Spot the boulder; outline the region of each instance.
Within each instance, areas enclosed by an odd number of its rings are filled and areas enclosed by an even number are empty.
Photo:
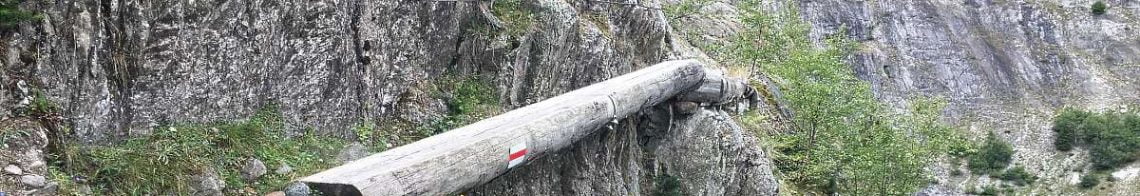
[[[28,187],[39,188],[44,187],[46,184],[46,179],[44,176],[38,175],[25,175],[20,178],[20,181],[25,185],[30,186]]]
[[[250,158],[252,159],[247,160],[244,166],[241,171],[242,178],[249,181],[257,180],[260,177],[267,173],[267,169],[264,163],[260,160],[255,158]]]
[[[15,165],[11,165],[11,164],[3,168],[3,170],[5,174],[16,175],[21,175],[23,174],[23,170],[19,167]]]

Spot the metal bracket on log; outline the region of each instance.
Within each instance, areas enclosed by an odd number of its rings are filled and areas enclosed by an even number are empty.
[[[740,80],[727,78],[722,72],[704,68],[700,62],[693,60],[678,60],[665,62],[579,89],[453,130],[363,158],[301,179],[305,183],[327,195],[441,195],[455,193],[490,181],[517,166],[525,166],[525,161],[562,149],[598,130],[614,119],[631,115],[645,108],[659,104],[675,97],[680,101],[722,103],[749,96],[755,96],[755,91]]]

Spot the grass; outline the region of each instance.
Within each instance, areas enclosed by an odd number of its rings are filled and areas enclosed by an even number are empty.
[[[490,80],[477,75],[475,76],[446,76],[436,82],[437,89],[436,96],[445,99],[447,103],[448,112],[443,118],[435,120],[426,126],[419,127],[420,132],[426,135],[432,135],[440,133],[487,118],[501,113],[500,104],[496,89],[491,84]]]
[[[239,190],[246,186],[263,193],[282,189],[293,179],[336,165],[332,156],[347,143],[341,139],[318,136],[310,132],[298,138],[284,138],[282,122],[280,116],[273,107],[268,107],[246,120],[203,124],[181,124],[157,128],[152,135],[130,139],[113,145],[69,148],[65,153],[73,154],[72,158],[56,163],[53,179],[67,179],[69,176],[60,176],[60,172],[84,178],[97,195],[135,195],[181,193],[190,192],[189,182],[192,176],[215,171],[226,183],[227,190]],[[240,169],[247,158],[257,158],[266,163],[268,174],[253,182],[246,181],[240,177]],[[294,168],[294,172],[282,175],[272,172],[282,164],[287,164]],[[66,180],[62,185],[74,183]],[[72,187],[63,187],[66,191]]]
[[[505,33],[514,38],[522,37],[530,28],[535,22],[535,17],[531,10],[527,8],[526,0],[495,0],[491,9],[493,15],[505,23],[506,26]]]

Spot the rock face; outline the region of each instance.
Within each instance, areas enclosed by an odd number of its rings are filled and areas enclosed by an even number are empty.
[[[329,133],[347,133],[348,127],[362,120],[403,117],[404,104],[413,102],[404,93],[446,73],[492,75],[507,105],[515,107],[665,60],[664,39],[668,27],[661,12],[643,7],[579,2],[572,4],[562,0],[526,1],[518,11],[534,15],[520,38],[499,31],[483,32],[478,29],[496,29],[487,22],[492,16],[475,1],[285,1],[167,2],[119,0],[71,2],[25,2],[23,7],[42,12],[45,19],[5,31],[0,59],[5,68],[5,93],[14,92],[18,81],[42,90],[50,100],[61,105],[68,124],[85,142],[101,142],[149,132],[152,128],[167,122],[202,122],[243,118],[268,105],[279,106],[288,129],[296,131],[308,128]],[[5,113],[16,99],[24,94],[5,96]],[[594,20],[580,15],[598,16]]]
[[[164,1],[116,0],[66,2],[26,1],[20,7],[41,12],[44,20],[4,30],[0,43],[0,113],[7,117],[27,104],[17,104],[40,92],[51,102],[60,104],[65,125],[84,143],[101,143],[149,133],[152,128],[171,122],[202,122],[232,120],[249,116],[261,107],[274,106],[279,108],[289,132],[311,129],[327,134],[351,136],[349,129],[358,122],[379,119],[400,119],[419,124],[442,117],[442,97],[432,97],[433,80],[447,76],[483,76],[491,79],[505,109],[515,108],[653,64],[700,54],[674,41],[660,4],[656,0],[582,1],[548,0],[524,1],[517,7],[498,7],[490,1],[261,1]],[[616,146],[639,146],[640,135],[612,130],[582,142],[581,149],[607,149],[591,156],[598,163],[561,164],[562,170],[579,170],[581,175],[603,175],[609,184],[595,189],[580,179],[574,189],[524,189],[542,194],[560,190],[606,195],[650,191],[620,187],[641,187],[659,173],[693,178],[682,182],[685,188],[700,193],[748,193],[759,189],[769,194],[775,186],[755,179],[772,179],[770,175],[757,177],[704,174],[708,172],[743,171],[766,174],[768,167],[750,160],[725,160],[736,165],[720,166],[715,170],[692,168],[673,161],[662,163],[640,163],[655,160],[625,155],[643,153],[630,148],[608,148]],[[750,139],[736,140],[705,153],[740,153],[763,157],[759,149],[745,148]],[[224,185],[208,178],[198,179],[203,186],[199,193],[211,196]],[[690,132],[747,135],[724,127],[702,131],[695,125]],[[541,179],[499,183],[539,183],[557,180],[556,176],[533,176]],[[583,156],[575,148],[549,158]],[[613,166],[609,173],[589,173],[597,165]],[[515,192],[504,188],[485,187],[483,192]],[[652,130],[636,130],[639,125],[626,123],[627,129],[646,134]],[[634,169],[643,165],[659,165],[652,168],[672,168],[668,171],[653,169]],[[502,17],[501,11],[527,17]]]
[[[645,115],[626,119],[613,130],[602,130],[576,143],[571,147],[545,157],[541,157],[480,187],[473,188],[469,193],[473,195],[567,195],[603,193],[609,195],[652,195],[663,189],[678,189],[682,193],[698,195],[776,195],[778,183],[770,170],[771,164],[750,133],[745,133],[722,111],[702,110],[692,115],[669,115],[666,105],[648,110]],[[679,183],[675,185],[666,185],[660,182],[666,178],[675,178]]]
[[[1055,110],[1067,106],[1097,110],[1110,109],[1140,103],[1140,36],[1140,1],[1105,1],[1110,7],[1105,15],[1093,15],[1088,7],[1095,1],[1055,0],[1031,1],[935,1],[921,0],[916,1],[804,1],[799,5],[803,18],[813,25],[812,36],[817,39],[834,34],[842,27],[847,28],[844,35],[861,45],[851,61],[859,77],[871,82],[876,95],[886,103],[905,106],[907,98],[914,95],[930,95],[943,96],[949,101],[948,120],[980,136],[991,130],[1016,147],[1015,164],[1024,165],[1030,172],[1042,177],[1039,184],[1020,194],[1076,194],[1057,190],[1074,191],[1064,178],[1071,171],[1084,171],[1086,156],[1069,156],[1052,149],[1051,119]],[[973,183],[977,177],[952,177],[943,171],[939,178],[957,191],[968,190],[986,183]],[[1135,186],[1137,182],[1120,182],[1119,187]],[[1127,190],[1116,189],[1120,193],[1131,193]]]

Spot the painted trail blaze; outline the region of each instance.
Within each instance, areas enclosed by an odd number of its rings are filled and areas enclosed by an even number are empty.
[[[508,163],[508,168],[512,168],[524,162],[526,158],[527,150],[525,142],[521,142],[509,148]]]

